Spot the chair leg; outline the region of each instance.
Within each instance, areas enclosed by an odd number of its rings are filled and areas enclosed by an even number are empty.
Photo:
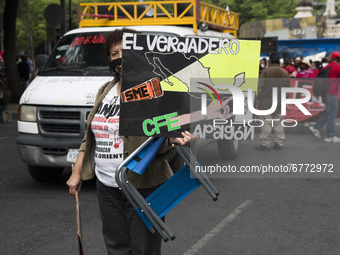
[[[136,150],[131,154],[118,166],[115,177],[116,181],[123,193],[144,222],[145,224],[152,234],[158,232],[166,243],[169,239],[174,240],[175,236],[167,226],[160,218],[144,198],[132,184],[131,184],[127,178],[126,172],[128,168],[125,166],[133,157],[139,153],[145,153],[142,151],[145,146],[152,145],[148,143],[154,138],[150,138],[145,142]],[[198,173],[196,170],[197,166],[201,167],[198,162],[190,150],[179,145],[176,146],[176,150],[187,165],[186,170],[187,172],[189,168],[190,173],[194,175],[197,180],[195,180],[196,184],[194,184],[199,186],[199,182],[203,186],[211,197],[216,201],[219,194],[208,178],[206,174],[200,171]]]
[[[138,209],[138,206],[130,195],[130,194],[121,179],[122,174],[125,172],[126,168],[124,165],[123,167],[119,168],[117,168],[116,175],[115,174],[116,181],[121,190],[131,204],[135,211],[136,210]],[[150,234],[155,234],[156,232],[154,228],[155,226],[156,225],[152,224],[154,226],[148,230],[152,233]],[[147,217],[148,212],[147,212],[143,214],[147,215],[146,216],[148,219],[148,215]],[[152,223],[151,220],[150,222]],[[150,217],[151,219],[151,216]]]
[[[206,182],[211,189],[216,195],[217,196],[219,196],[219,192],[216,189],[212,184],[208,178],[205,173],[201,172],[199,172],[202,177]],[[188,148],[185,148],[190,158],[190,162],[195,162],[195,170],[197,165],[198,166],[200,167],[200,164],[199,163],[193,154]]]
[[[151,207],[140,194],[136,188],[129,182],[126,176],[126,172],[123,172],[122,180],[125,182],[125,185],[129,193],[140,208],[142,209],[146,216],[150,213],[150,219],[148,216],[148,218],[155,228],[157,232],[159,232],[165,242],[169,239],[174,240],[175,238],[174,234],[171,231],[166,225],[159,217],[154,211]],[[164,232],[165,232],[167,236],[164,236]]]
[[[200,182],[205,189],[215,202],[218,199],[216,195],[213,191],[209,186],[202,176],[200,172],[196,172],[195,167],[190,160],[190,156],[188,159],[188,156],[184,151],[183,147],[179,145],[175,147],[177,151],[180,155],[186,164],[188,165],[191,172]]]

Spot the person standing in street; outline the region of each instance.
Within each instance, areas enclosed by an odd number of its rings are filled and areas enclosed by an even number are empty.
[[[299,63],[301,62],[302,58],[298,56],[298,58],[297,56],[294,60],[294,66],[297,71],[298,71],[299,67]]]
[[[114,76],[112,81],[101,86],[98,91],[93,108],[89,114],[85,136],[80,147],[78,157],[72,170],[72,174],[67,182],[70,194],[75,197],[75,192],[80,192],[83,180],[88,180],[96,177],[97,194],[102,223],[104,241],[109,255],[161,255],[162,237],[158,234],[152,234],[137,213],[133,206],[119,188],[115,178],[116,169],[123,160],[142,144],[146,141],[147,137],[129,136],[119,136],[120,102],[122,73],[123,33],[138,33],[134,30],[124,28],[108,32],[104,46],[108,61],[109,67]],[[126,175],[130,183],[137,188],[143,197],[147,197],[163,183],[167,181],[173,174],[167,160],[174,145],[189,146],[191,137],[190,132],[184,131],[181,137],[171,137],[166,139],[142,176],[129,170]],[[98,150],[105,149],[121,157],[102,157]],[[103,130],[97,128],[101,123],[106,123],[108,130]],[[104,147],[101,144],[112,144]],[[109,112],[102,109],[110,109]]]
[[[272,53],[269,58],[269,66],[262,72],[259,80],[257,100],[257,108],[260,110],[267,110],[271,108],[273,103],[272,97],[273,93],[273,88],[277,88],[277,105],[276,109],[272,114],[259,116],[263,123],[261,127],[260,141],[260,145],[255,148],[257,150],[269,150],[271,145],[271,138],[272,128],[274,131],[273,140],[274,144],[273,149],[279,150],[283,147],[285,139],[284,127],[281,124],[283,117],[280,113],[281,113],[281,87],[290,87],[289,74],[285,70],[280,67],[280,56],[276,53]]]
[[[287,59],[284,59],[284,64],[282,68],[291,76],[296,72],[296,70],[294,66],[290,64],[292,63],[291,62],[289,58],[285,58]]]
[[[29,65],[27,61],[27,57],[25,56],[21,56],[21,60],[17,65],[18,70],[21,82],[23,89],[26,89],[28,87],[29,83]]]
[[[310,66],[309,62],[302,60],[301,60],[298,65],[298,70],[295,72],[294,77],[297,78],[315,78],[314,73],[311,69]]]
[[[31,82],[33,77],[33,61],[32,60],[28,58],[27,61],[29,68],[29,82]]]
[[[320,130],[327,123],[327,134],[325,140],[327,142],[336,142],[336,143],[340,142],[340,138],[335,135],[335,122],[338,109],[338,97],[337,97],[340,84],[340,64],[339,66],[340,58],[340,52],[336,51],[331,54],[331,62],[327,66],[329,69],[329,85],[327,93],[323,100],[326,106],[326,110],[325,111],[314,125],[309,127],[310,131],[314,134],[315,137],[321,139]]]
[[[266,58],[262,58],[260,61],[259,72],[259,76],[260,76],[262,72],[267,66],[267,59]]]

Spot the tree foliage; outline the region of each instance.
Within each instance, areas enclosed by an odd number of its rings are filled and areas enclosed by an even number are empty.
[[[239,14],[240,25],[247,22],[268,19],[272,19],[293,17],[296,13],[295,9],[298,4],[296,0],[264,0],[260,1],[254,0],[202,0],[205,2],[209,2],[219,6],[223,8],[229,7],[229,10],[235,12]]]
[[[16,25],[17,30],[16,39],[16,43],[17,51],[20,52],[22,51],[29,55],[33,55],[31,52],[31,48],[32,48],[28,39],[28,32],[32,30],[33,44],[33,48],[41,44],[46,42],[47,34],[48,24],[44,16],[44,10],[51,4],[56,4],[60,5],[60,0],[19,0],[18,15]],[[77,4],[83,2],[99,2],[98,0],[72,0],[72,28],[78,28],[77,13]],[[66,0],[66,21],[68,25],[69,15],[68,0]],[[108,2],[112,2],[112,0],[100,0],[100,2]],[[58,29],[61,26],[57,26]],[[62,36],[59,33],[58,36]]]
[[[22,51],[26,53],[31,53],[31,47],[30,42],[28,39],[30,33],[32,33],[33,39],[33,48],[46,41],[46,27],[47,23],[44,17],[44,11],[47,6],[52,3],[57,4],[61,2],[57,0],[19,0],[18,15],[16,25],[17,30],[16,43],[16,47],[18,51]]]

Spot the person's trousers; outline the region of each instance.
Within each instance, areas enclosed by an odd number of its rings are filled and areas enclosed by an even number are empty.
[[[27,88],[29,84],[29,81],[27,80],[23,81],[21,81],[22,86],[24,89],[28,89]]]
[[[266,147],[270,147],[271,145],[271,140],[272,130],[274,130],[273,138],[273,142],[283,147],[285,139],[284,127],[281,123],[283,119],[283,116],[279,114],[273,113],[269,115],[258,116],[263,122],[263,126],[261,127],[260,142],[261,145]]]
[[[335,135],[335,127],[336,117],[338,109],[338,100],[337,95],[331,95],[327,94],[325,97],[325,101],[326,109],[325,111],[318,120],[312,127],[318,130],[320,130],[327,122],[327,138],[334,137]]]
[[[99,206],[102,220],[104,241],[109,255],[161,255],[161,247],[162,239],[159,234],[152,235],[124,195],[118,188],[108,187],[103,184],[97,179],[97,193]],[[157,187],[154,188],[138,190],[144,198],[150,195]]]

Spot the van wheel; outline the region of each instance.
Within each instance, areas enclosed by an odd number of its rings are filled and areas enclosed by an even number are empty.
[[[226,159],[230,160],[235,159],[238,157],[240,150],[241,142],[238,140],[234,140],[217,140],[219,154],[222,159]]]
[[[64,169],[62,168],[57,168],[43,167],[39,167],[28,165],[28,169],[31,176],[31,177],[37,181],[42,182],[49,182],[58,180],[58,179],[61,175],[62,174]]]

